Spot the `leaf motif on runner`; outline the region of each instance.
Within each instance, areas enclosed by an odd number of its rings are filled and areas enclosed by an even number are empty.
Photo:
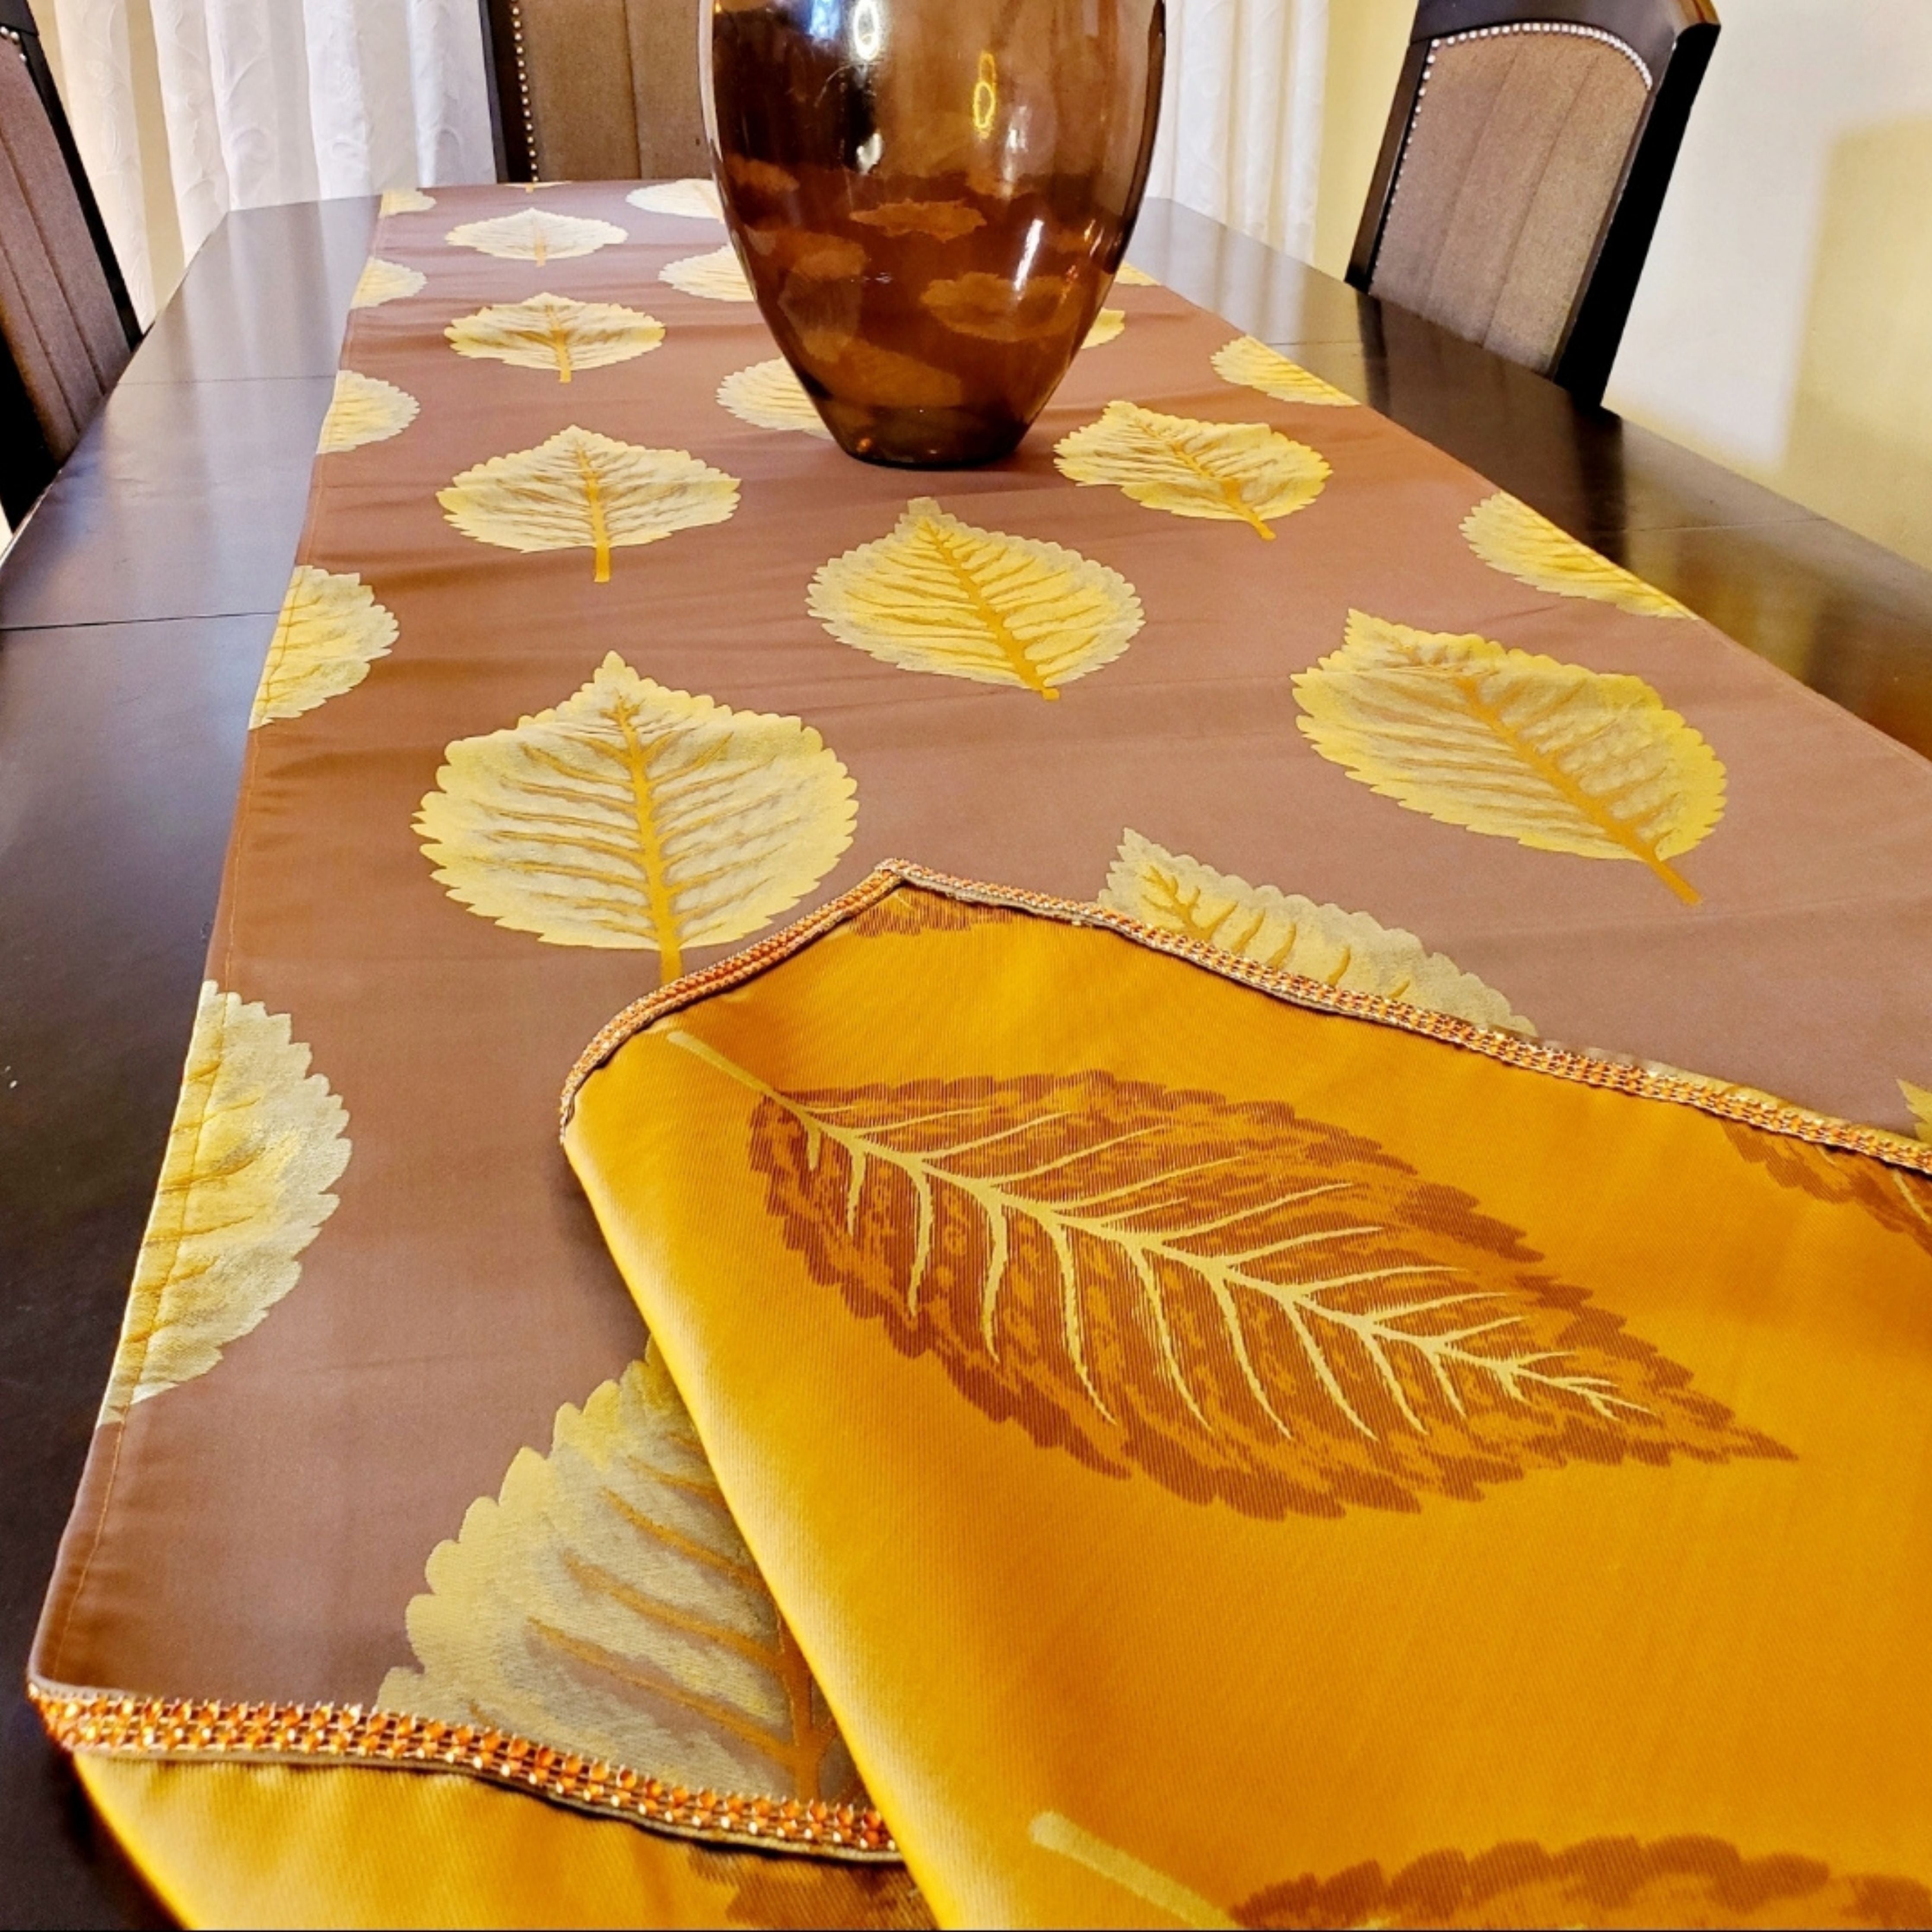
[[[1780,1186],[1793,1188],[1834,1206],[1855,1206],[1893,1233],[1902,1234],[1932,1254],[1932,1178],[1890,1165],[1873,1156],[1822,1145],[1728,1120],[1721,1123],[1732,1147],[1748,1161],[1762,1168]],[[1718,1089],[1753,1094],[1754,1089],[1725,1089],[1724,1083],[1711,1082]],[[1903,1147],[1915,1144],[1900,1136]]]
[[[842,931],[863,938],[916,938],[928,933],[965,932],[992,923],[1010,922],[1024,916],[1004,908],[970,904],[944,894],[902,884],[843,923]]]
[[[750,1164],[766,1178],[766,1206],[809,1270],[908,1355],[931,1352],[975,1406],[1109,1475],[1138,1471],[1193,1502],[1219,1498],[1250,1516],[1338,1515],[1355,1506],[1412,1510],[1430,1496],[1478,1501],[1485,1486],[1582,1459],[1597,1464],[1786,1454],[1689,1387],[1690,1377],[1576,1290],[1542,1274],[1517,1233],[1363,1138],[1288,1107],[1120,1080],[1104,1072],[782,1091],[687,1030],[659,1036],[751,1094]]]
[[[416,188],[386,190],[380,196],[379,215],[385,217],[434,210],[436,204],[434,198]]]
[[[739,481],[684,452],[634,446],[572,425],[531,449],[492,459],[461,473],[437,494],[448,521],[477,541],[526,553],[585,548],[594,553],[593,581],[609,582],[613,550],[658,542],[681,530],[724,522],[736,511]]]
[[[302,1255],[338,1204],[330,1190],[350,1159],[346,1109],[321,1075],[310,1072],[310,1049],[292,1039],[290,1019],[209,983],[202,986],[158,1184],[141,1246],[102,1418],[122,1417],[131,1405],[204,1374],[219,1360],[225,1346],[253,1330],[298,1281]]]
[[[322,422],[317,445],[317,454],[341,454],[393,437],[406,428],[418,415],[419,404],[413,396],[384,380],[343,369],[337,373],[331,402]]]
[[[1263,538],[1274,538],[1270,524],[1306,508],[1319,496],[1331,472],[1320,454],[1262,424],[1218,423],[1162,415],[1129,401],[1115,400],[1096,422],[1068,435],[1056,446],[1055,463],[1076,484],[1118,486],[1132,500],[1178,516],[1244,522]]]
[[[762,1852],[724,1852],[708,1845],[690,1848],[693,1871],[706,1885],[728,1875],[736,1887],[723,1922],[741,1927],[837,1927],[848,1932],[937,1932],[937,1921],[904,1864],[848,1862],[818,1858],[775,1857]]]
[[[362,682],[374,660],[388,653],[399,632],[396,620],[356,575],[334,574],[303,564],[294,570],[272,640],[250,718],[250,729],[302,715]]]
[[[683,258],[667,265],[659,270],[658,279],[688,295],[720,302],[749,302],[755,298],[735,251],[728,244],[704,254]]]
[[[1592,550],[1516,498],[1498,491],[1476,506],[1460,526],[1475,555],[1490,566],[1534,589],[1556,595],[1606,603],[1630,614],[1666,618],[1688,618],[1694,614],[1679,602]]]
[[[1702,896],[1668,862],[1697,847],[1720,822],[1725,804],[1725,769],[1705,740],[1640,678],[1598,672],[1510,648],[1479,636],[1428,633],[1352,611],[1343,648],[1294,678],[1302,732],[1316,752],[1379,794],[1444,824],[1512,840],[1534,850],[1642,863],[1687,904]]]
[[[831,441],[831,434],[794,371],[782,358],[775,358],[735,371],[724,378],[717,391],[717,400],[729,412],[750,425],[771,430],[800,432],[823,440]]]
[[[718,190],[714,182],[705,178],[687,178],[650,184],[630,191],[625,198],[630,205],[646,212],[688,218],[722,222],[723,212]]]
[[[1913,1118],[1918,1138],[1932,1143],[1932,1090],[1900,1079],[1897,1084]]]
[[[838,1730],[733,1519],[676,1390],[654,1351],[575,1406],[558,1410],[549,1454],[519,1450],[496,1496],[471,1504],[457,1538],[438,1544],[425,1566],[429,1592],[411,1600],[406,1626],[418,1668],[391,1670],[377,1694],[379,1706],[456,1724],[484,1724],[554,1748],[609,1761],[685,1786],[826,1802],[866,1802]]]
[[[478,915],[555,944],[658,952],[664,980],[678,976],[688,948],[730,943],[754,932],[814,889],[850,844],[856,817],[854,781],[817,732],[794,718],[733,710],[641,677],[614,652],[571,699],[500,732],[453,742],[416,824],[439,883]]]
[[[1323,1880],[1311,1874],[1266,1888],[1234,1908],[1234,1923],[1252,1929],[1376,1925],[1400,1932],[1416,1929],[1588,1925],[1594,1928],[1800,1924],[1835,1932],[1932,1924],[1932,1892],[1912,1878],[1838,1873],[1821,1859],[1786,1852],[1747,1858],[1726,1840],[1688,1834],[1646,1844],[1629,1837],[1590,1840],[1552,1853],[1533,1841],[1512,1840],[1472,1857],[1450,1849],[1420,1858],[1389,1876],[1373,1861]]]
[[[1111,662],[1124,650],[1144,621],[1138,595],[1120,574],[1060,545],[979,529],[944,512],[933,498],[913,499],[890,534],[830,561],[814,575],[808,597],[809,610],[838,640],[900,668],[1024,688],[1046,699],[1057,699],[1060,687]]]
[[[1253,389],[1280,400],[1318,406],[1357,406],[1356,399],[1317,376],[1279,352],[1250,336],[1243,336],[1222,346],[1210,359],[1215,371],[1228,382]]]
[[[655,350],[664,340],[664,326],[647,314],[619,304],[582,302],[544,292],[518,303],[489,305],[448,323],[446,338],[460,355],[555,372],[561,382],[569,382],[575,370],[609,365]]]
[[[542,266],[550,262],[582,256],[628,238],[624,229],[600,219],[569,215],[533,205],[507,214],[460,224],[449,231],[445,239],[453,246],[466,246],[500,259],[528,261]]]
[[[426,278],[421,271],[373,256],[366,262],[352,297],[351,307],[355,309],[369,309],[418,293],[425,284]]]
[[[1786,1852],[1748,1858],[1724,1840],[1686,1834],[1645,1844],[1631,1837],[1590,1840],[1552,1853],[1532,1840],[1514,1840],[1472,1857],[1452,1848],[1432,1852],[1388,1875],[1378,1862],[1358,1864],[1325,1880],[1311,1874],[1267,1888],[1226,1911],[1174,1877],[1054,1813],[1036,1814],[1029,1828],[1033,1844],[1074,1862],[1186,1926],[1207,1928],[1283,1928],[1283,1931],[1370,1926],[1406,1932],[1418,1928],[1580,1926],[1600,1928],[1797,1924],[1826,1928],[1877,1928],[1932,1924],[1932,1892],[1910,1878],[1838,1874],[1822,1861]]]
[[[1536,1029],[1500,993],[1403,930],[1384,928],[1366,913],[1351,912],[1218,872],[1189,856],[1178,856],[1128,829],[1099,903],[1160,931],[1189,938],[1257,964],[1471,1021],[1477,1024],[1534,1037]]]
[[[1125,286],[1156,287],[1162,286],[1156,278],[1130,262],[1123,261],[1116,272],[1114,280],[1116,285]]]
[[[1127,325],[1125,310],[1112,308],[1103,308],[1096,314],[1082,346],[1083,349],[1092,349],[1110,343],[1120,336]]]

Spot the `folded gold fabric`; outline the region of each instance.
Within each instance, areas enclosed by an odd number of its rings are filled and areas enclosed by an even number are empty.
[[[1846,1135],[1682,1082],[1634,1076],[1466,1026],[1432,1040],[1400,1023],[1307,1010],[1308,982],[1177,961],[1131,925],[1015,895],[928,893],[884,878],[789,937],[644,1001],[594,1048],[566,1142],[751,1550],[812,1663],[862,1774],[942,1924],[1921,1924],[1932,1808],[1916,1743],[1932,1719],[1932,1656],[1922,1640],[1932,1562],[1918,1476],[1932,1461],[1932,1193]]]
[[[362,279],[298,560],[257,698],[220,912],[124,1335],[33,1658],[33,1693],[136,1862],[189,1922],[911,1924],[989,1917],[1308,1923],[1912,1922],[1926,1912],[1922,1488],[1932,1202],[1932,770],[1309,371],[1143,277],[1124,278],[1040,425],[1006,464],[920,478],[849,462],[820,434],[693,185],[576,184],[392,196]],[[662,986],[665,1000],[602,1038],[560,1150],[556,1097],[586,1040]]]

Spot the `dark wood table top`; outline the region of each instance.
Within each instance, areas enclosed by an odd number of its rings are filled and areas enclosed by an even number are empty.
[[[33,1625],[91,1433],[170,1120],[218,888],[250,703],[299,536],[314,446],[375,206],[361,200],[235,213],[212,236],[95,423],[0,566],[0,1651],[8,1675],[0,1754],[0,1926],[164,1924],[168,1921],[98,1824],[19,1692]],[[1164,281],[1454,454],[1858,716],[1932,756],[1932,574],[1606,411],[1582,410],[1544,380],[1172,203],[1147,206],[1132,254]]]

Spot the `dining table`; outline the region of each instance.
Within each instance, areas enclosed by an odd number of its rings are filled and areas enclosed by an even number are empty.
[[[155,1182],[216,914],[251,710],[303,529],[316,447],[378,205],[361,198],[232,212],[208,238],[83,440],[0,560],[0,1630],[8,1671],[0,1752],[0,1924],[168,1924],[171,1921],[94,1814],[22,1691],[28,1645],[89,1444]],[[1835,705],[1917,753],[1932,758],[1932,573],[1610,410],[1582,404],[1548,380],[1176,202],[1150,200],[1138,218],[1130,256],[1155,280],[1460,462]]]

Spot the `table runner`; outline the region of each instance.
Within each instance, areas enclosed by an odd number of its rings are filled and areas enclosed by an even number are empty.
[[[1015,459],[987,471],[920,477],[850,464],[812,430],[696,190],[569,185],[403,197],[386,208],[348,338],[291,593],[264,677],[196,1036],[123,1346],[34,1660],[50,1721],[180,1910],[219,1918],[224,1805],[314,1806],[318,1778],[457,1865],[491,1804],[543,1814],[528,1829],[622,1838],[599,1910],[778,1923],[923,1910],[900,1873],[709,1850],[777,1834],[819,1853],[890,1858],[890,1841],[711,1472],[699,1358],[656,1358],[554,1138],[556,1090],[586,1040],[638,994],[845,895],[891,856],[1125,916],[1257,972],[1309,975],[1364,1012],[1512,1041],[1545,1068],[1728,1108],[1741,1166],[1878,1242],[1873,1292],[1908,1292],[1928,1252],[1924,1150],[1908,1138],[1932,1082],[1932,777],[1922,762],[1810,695],[1441,455],[1162,288],[1123,279],[1060,393]],[[466,1768],[462,1779],[162,1765],[216,1745],[257,1758],[341,1755]],[[699,1849],[499,1795],[493,1780],[697,1835]],[[315,1916],[394,1914],[392,1892],[347,1897],[323,1857],[303,1882]],[[1751,1849],[1923,1879],[1904,1864],[1784,1839]],[[452,1895],[470,1916],[511,1912],[498,1875]],[[500,1666],[535,1642],[550,1674],[534,1686]]]

